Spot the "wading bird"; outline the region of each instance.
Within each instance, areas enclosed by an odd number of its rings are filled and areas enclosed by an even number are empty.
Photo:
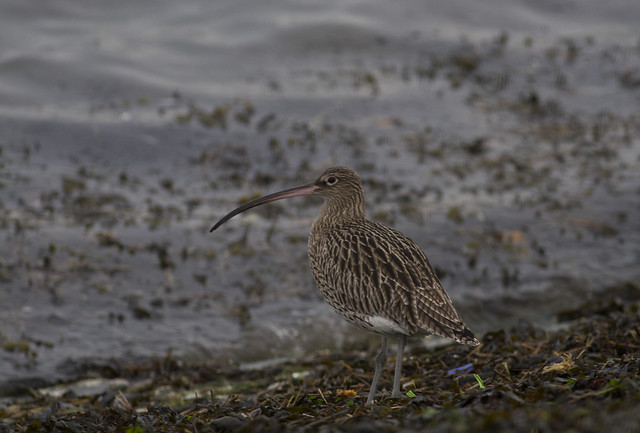
[[[268,195],[249,202],[228,213],[212,227],[211,232],[234,216],[253,207],[279,200],[304,195],[317,195],[325,200],[311,229],[308,245],[310,266],[316,284],[324,298],[344,319],[361,328],[382,335],[382,346],[376,358],[374,374],[366,404],[374,402],[378,380],[386,361],[388,337],[396,337],[398,345],[391,398],[401,397],[400,384],[403,353],[407,336],[432,334],[453,339],[460,343],[475,345],[479,342],[457,312],[420,247],[405,235],[385,225],[365,219],[364,191],[359,177],[353,170],[343,167],[334,167],[326,170],[315,182]]]

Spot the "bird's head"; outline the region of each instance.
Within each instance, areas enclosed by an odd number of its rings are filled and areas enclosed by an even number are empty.
[[[221,219],[212,227],[211,232],[234,216],[251,208],[282,199],[305,195],[317,195],[322,197],[325,201],[326,205],[332,208],[339,209],[341,213],[353,207],[358,215],[364,214],[364,197],[362,184],[359,177],[356,172],[348,168],[339,166],[327,169],[315,182],[267,195],[251,201],[237,208],[229,213]]]

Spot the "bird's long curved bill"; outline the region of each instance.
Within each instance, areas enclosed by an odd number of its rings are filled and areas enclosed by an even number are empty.
[[[211,228],[210,232],[212,232],[227,221],[236,215],[254,207],[264,204],[283,199],[299,196],[313,194],[318,187],[312,183],[310,184],[304,185],[271,194],[252,200],[230,212],[221,219]]]

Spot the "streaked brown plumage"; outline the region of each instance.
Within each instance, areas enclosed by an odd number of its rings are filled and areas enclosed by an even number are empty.
[[[276,193],[251,201],[229,213],[213,226],[211,232],[232,217],[255,206],[290,197],[313,194],[323,197],[324,203],[311,229],[309,240],[309,261],[316,284],[326,301],[344,318],[358,327],[381,334],[383,338],[382,347],[376,359],[376,367],[367,403],[371,403],[375,395],[378,380],[386,359],[387,337],[397,337],[398,343],[392,397],[400,397],[401,362],[407,335],[432,334],[450,338],[461,343],[477,345],[478,341],[456,311],[420,247],[405,235],[393,229],[365,218],[364,193],[360,179],[353,170],[343,167],[334,167],[329,169],[313,183]]]

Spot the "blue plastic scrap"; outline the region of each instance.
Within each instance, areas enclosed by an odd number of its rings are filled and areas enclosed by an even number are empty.
[[[463,374],[470,373],[473,369],[473,363],[470,363],[465,365],[451,369],[447,372],[448,375],[457,374]]]

